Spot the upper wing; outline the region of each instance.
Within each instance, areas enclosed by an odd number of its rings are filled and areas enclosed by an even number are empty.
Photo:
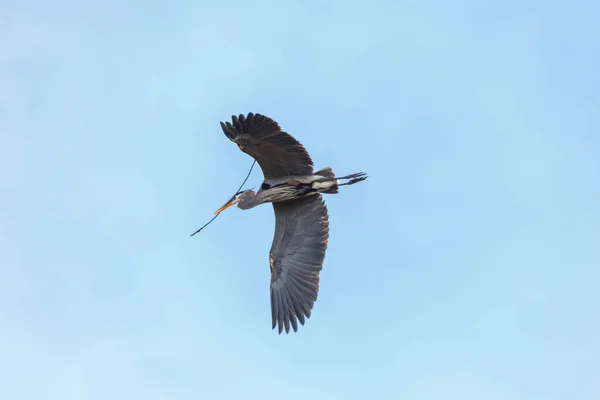
[[[291,325],[296,332],[298,319],[303,326],[305,318],[310,318],[311,310],[317,298],[319,286],[319,275],[325,255],[329,233],[329,223],[327,209],[320,194],[290,201],[273,203],[276,219],[276,228],[269,259],[271,271],[270,295],[273,330],[277,324],[280,334],[284,327],[288,334]]]
[[[277,122],[260,114],[249,113],[246,118],[243,114],[238,117],[232,115],[232,122],[221,123],[221,127],[228,138],[237,144],[241,150],[256,159],[260,166],[266,179],[281,177],[288,175],[310,175],[313,171],[313,162],[303,145],[287,133],[282,131]]]

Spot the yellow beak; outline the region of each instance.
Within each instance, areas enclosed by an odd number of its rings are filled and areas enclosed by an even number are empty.
[[[213,213],[216,214],[214,215],[221,213],[221,212],[235,204],[234,200],[236,199],[234,198],[233,198],[230,200],[225,204]]]

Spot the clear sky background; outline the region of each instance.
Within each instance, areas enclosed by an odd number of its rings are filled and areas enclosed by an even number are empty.
[[[600,399],[600,24],[600,5],[593,1],[340,1],[204,1],[156,2],[0,0],[0,398],[8,400],[257,399],[579,400]],[[318,168],[332,166],[339,174],[368,171],[370,179],[326,198],[332,226],[319,297],[311,318],[298,333],[280,336],[270,329],[268,253],[274,229],[273,207],[265,205],[249,211],[230,209],[197,237],[188,238],[237,189],[253,160],[225,138],[218,123],[250,110],[271,116],[305,145]],[[246,187],[259,185],[263,175],[257,167]]]

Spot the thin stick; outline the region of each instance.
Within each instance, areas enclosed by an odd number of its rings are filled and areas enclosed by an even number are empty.
[[[255,159],[246,177],[236,192],[237,193],[241,190],[244,184],[245,184],[249,177],[256,162],[256,159]]]
[[[212,222],[218,217],[220,213],[218,214],[217,214],[209,221],[196,231],[189,236],[191,237],[198,233],[208,225]]]
[[[248,179],[256,162],[256,158],[253,162],[251,167],[246,177],[238,189],[235,193],[237,194],[241,189]],[[221,213],[217,213],[213,218],[200,228],[196,231],[189,236],[191,237],[198,233],[217,218],[220,214]]]

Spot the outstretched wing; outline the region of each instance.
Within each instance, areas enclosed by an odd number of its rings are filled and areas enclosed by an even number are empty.
[[[273,203],[276,220],[276,229],[269,257],[271,272],[270,295],[273,330],[277,325],[280,335],[284,327],[288,334],[291,326],[297,331],[297,321],[304,325],[305,319],[310,317],[312,307],[317,299],[319,287],[319,276],[325,255],[329,233],[329,223],[327,209],[320,194],[290,201]]]
[[[282,131],[277,122],[260,114],[249,113],[246,118],[243,114],[238,117],[232,115],[232,122],[221,123],[221,127],[228,138],[237,144],[240,149],[257,160],[263,172],[265,179],[281,177],[288,175],[308,175],[313,173],[313,163],[308,153],[301,143],[287,133]]]

